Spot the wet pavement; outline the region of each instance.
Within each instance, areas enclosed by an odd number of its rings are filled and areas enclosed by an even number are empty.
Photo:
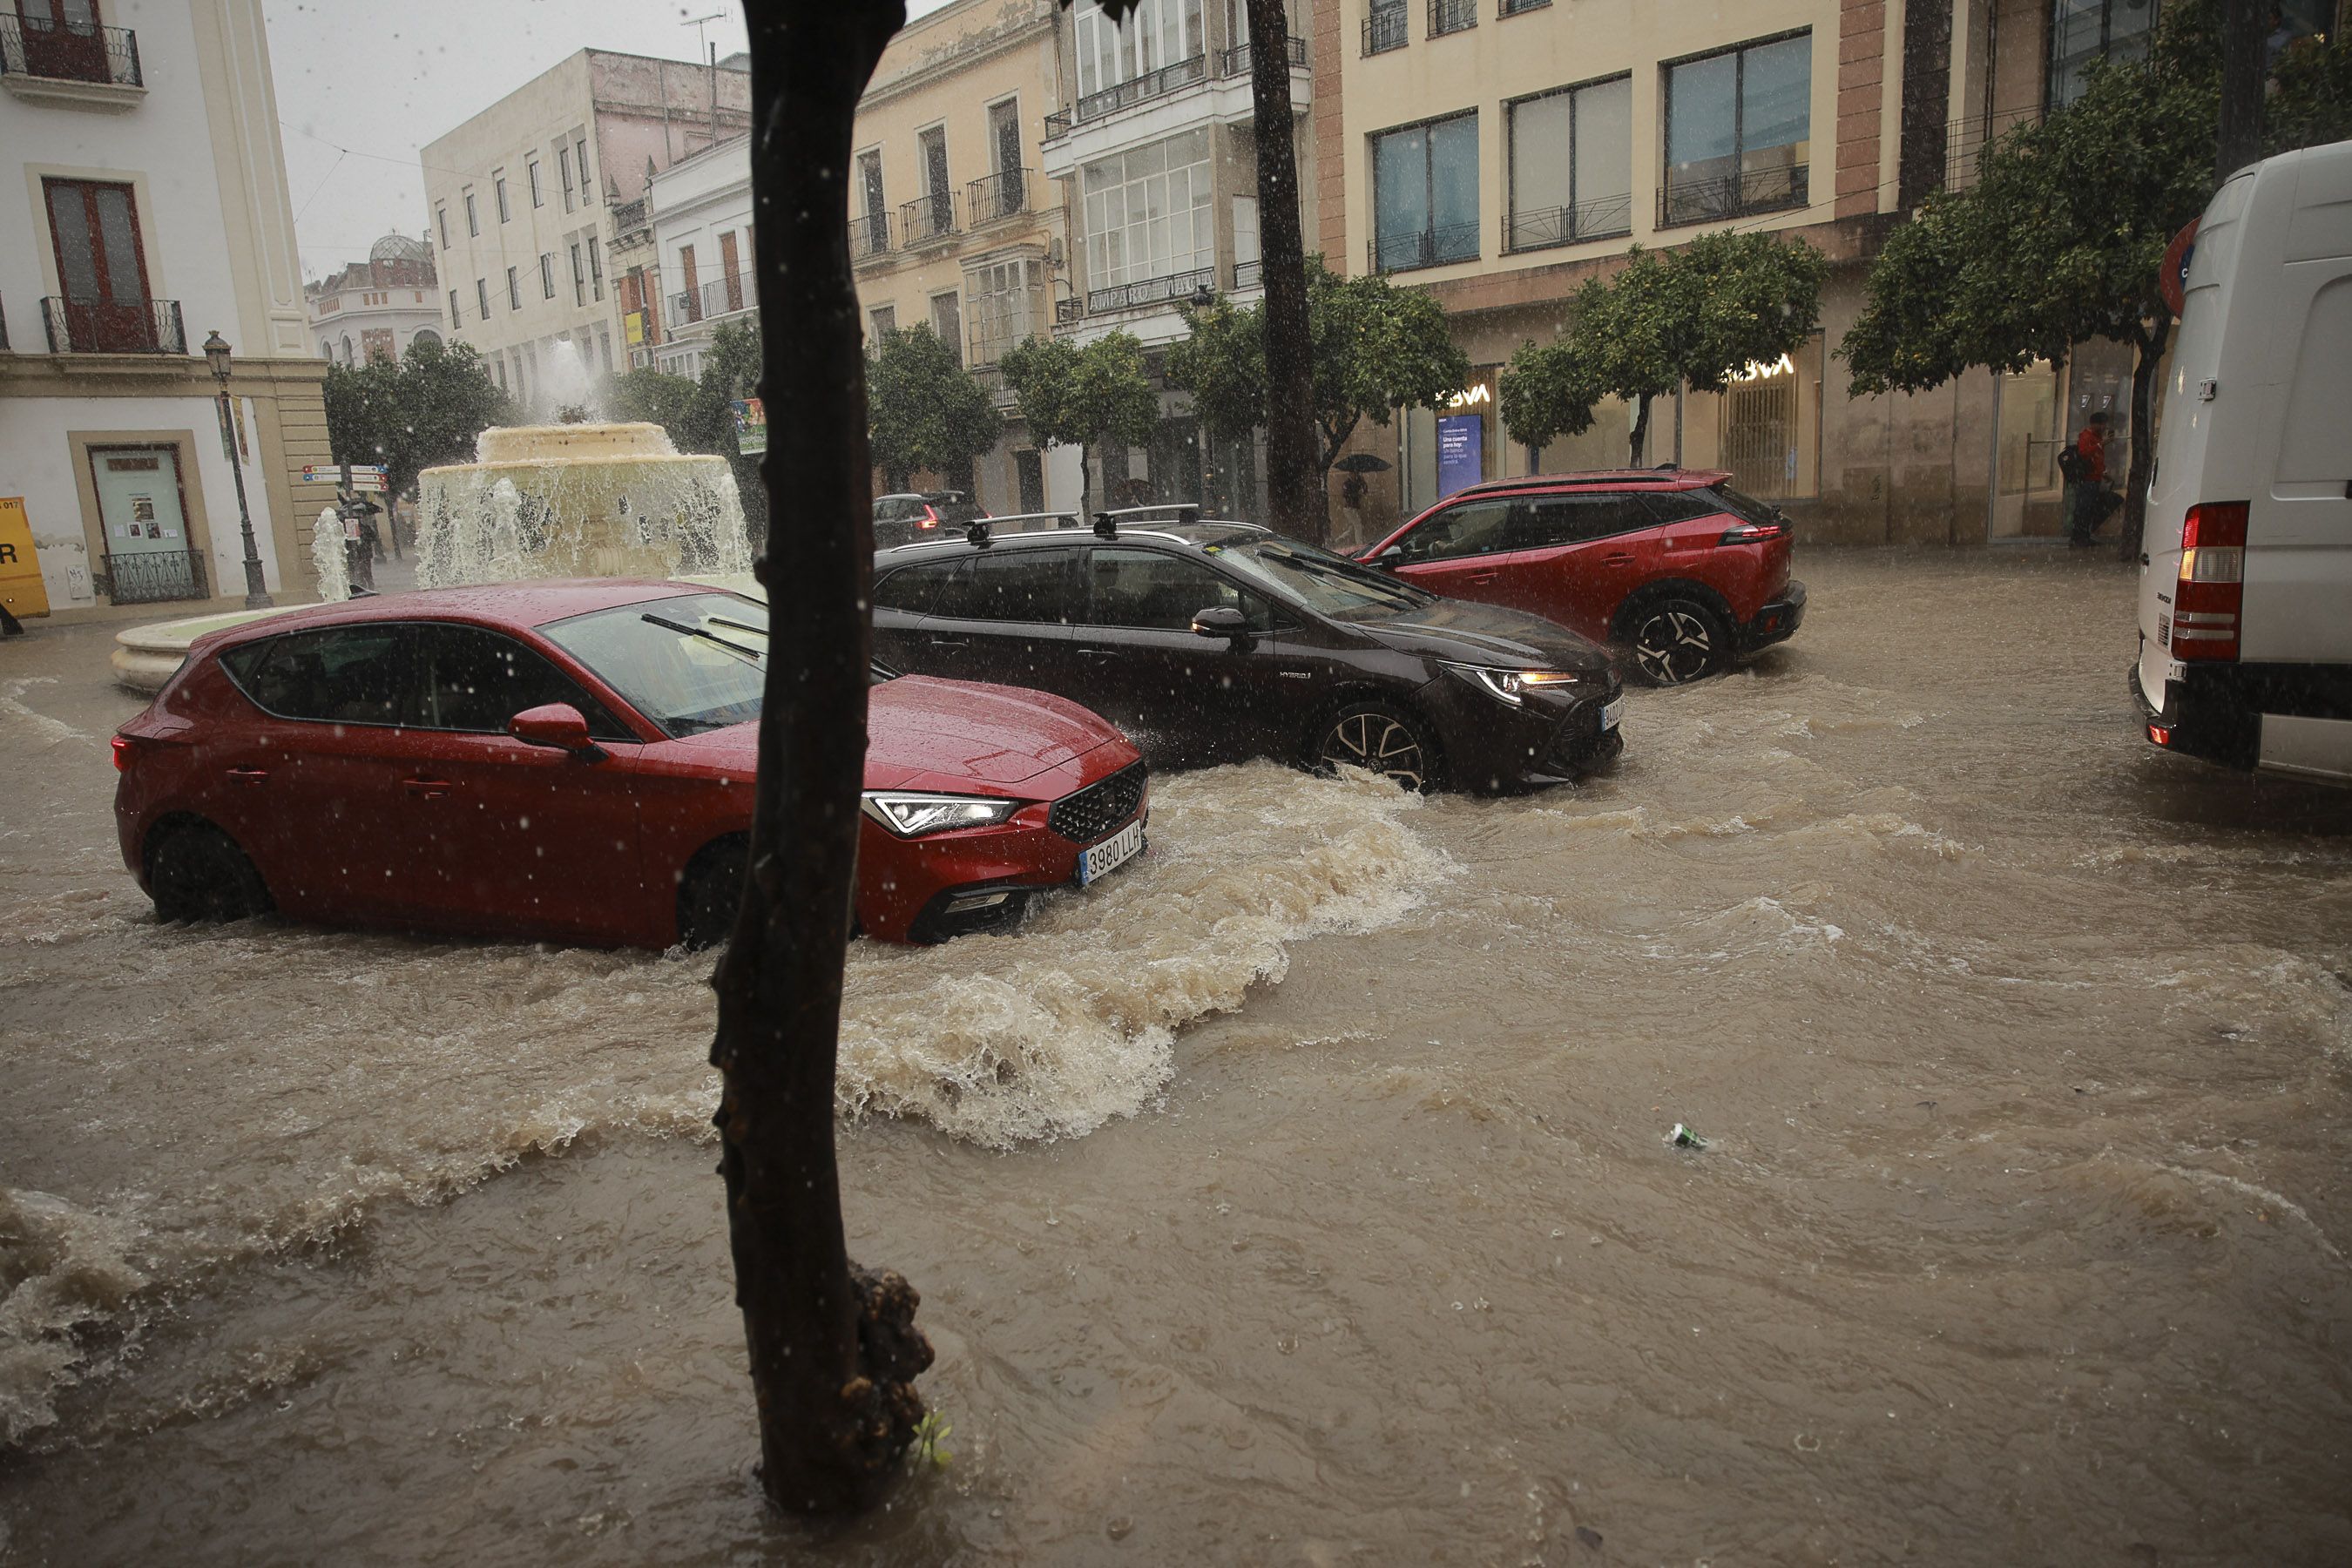
[[[250,926],[161,929],[119,864],[104,736],[138,705],[102,686],[106,628],[44,628],[0,659],[0,1562],[817,1563],[2342,1562],[2352,1558],[2352,796],[2215,773],[2147,749],[2128,707],[2133,580],[2108,561],[1810,552],[1811,619],[1796,641],[1729,679],[1630,701],[1625,758],[1588,785],[1512,800],[1429,799],[1254,765],[1166,780],[1147,860],[1009,937],[854,953],[842,1072],[842,1163],[853,1254],[912,1278],[940,1359],[923,1386],[953,1429],[950,1465],[912,1476],[885,1513],[828,1533],[765,1519],[748,1474],[756,1447],[709,1142],[707,960]],[[1677,1121],[1710,1147],[1668,1148]]]

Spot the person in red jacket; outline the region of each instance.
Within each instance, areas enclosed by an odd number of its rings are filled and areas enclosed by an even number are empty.
[[[2105,409],[2093,413],[2079,435],[2064,466],[2067,471],[2069,543],[2078,547],[2090,545],[2107,511],[2105,440],[2111,416]]]

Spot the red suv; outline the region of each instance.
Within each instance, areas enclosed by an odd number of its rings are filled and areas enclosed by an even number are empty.
[[[1446,499],[1358,556],[1441,595],[1530,611],[1595,639],[1617,643],[1631,651],[1640,674],[1655,684],[1678,684],[1719,672],[1736,658],[1790,637],[1803,620],[1806,590],[1790,576],[1790,531],[1778,510],[1730,489],[1726,472],[1666,468],[1523,477],[1475,485]]]

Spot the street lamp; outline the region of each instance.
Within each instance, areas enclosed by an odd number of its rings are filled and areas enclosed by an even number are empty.
[[[239,510],[247,589],[245,606],[249,609],[270,608],[274,604],[266,588],[257,552],[233,427],[228,383],[231,373],[231,347],[215,329],[201,347],[209,367],[219,386],[218,408],[224,442],[232,468]]]

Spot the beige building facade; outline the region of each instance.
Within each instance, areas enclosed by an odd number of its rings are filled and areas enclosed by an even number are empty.
[[[2063,369],[2042,364],[2021,377],[1976,374],[1926,394],[1852,399],[1833,349],[1864,305],[1863,279],[1892,224],[1937,184],[1971,178],[1974,155],[1990,136],[2072,97],[2088,59],[2144,48],[2154,0],[1315,0],[1317,184],[1309,232],[1337,270],[1382,272],[1444,302],[1474,374],[1453,405],[1359,433],[1355,446],[1394,465],[1370,483],[1360,531],[1371,538],[1473,479],[1627,463],[1632,411],[1609,405],[1592,431],[1533,455],[1508,440],[1496,406],[1496,374],[1523,342],[1551,341],[1580,284],[1618,266],[1630,247],[1669,247],[1714,227],[1782,233],[1818,246],[1832,262],[1820,333],[1788,357],[1742,368],[1724,394],[1685,394],[1654,410],[1641,462],[1727,468],[1741,487],[1782,503],[1807,538],[1837,542],[1982,543],[2053,538],[2061,531],[2055,451],[2098,407],[2119,407],[2129,387],[2129,356],[2107,344],[2085,344]]]
[[[401,362],[416,342],[442,342],[446,322],[429,241],[394,233],[376,240],[366,261],[355,262],[304,287],[305,301],[320,357],[334,364],[355,367],[374,359]]]
[[[243,598],[239,479],[268,591],[287,600],[310,597],[307,520],[331,497],[331,487],[305,484],[302,468],[329,461],[319,359],[306,315],[261,0],[163,0],[127,16],[102,3],[87,19],[16,16],[0,41],[0,497],[23,498],[52,613],[78,616],[125,605]],[[201,345],[215,331],[234,350],[227,432]]]
[[[750,79],[745,71],[584,48],[421,149],[430,238],[451,338],[480,351],[494,378],[534,415],[551,415],[562,401],[583,396],[596,379],[628,367],[631,326],[624,318],[625,268],[615,263],[616,239],[625,258],[640,257],[646,190],[654,174],[747,130]]]
[[[1006,438],[975,465],[974,484],[980,503],[999,513],[1046,506],[1045,459],[1028,440],[995,366],[1003,353],[1027,337],[1052,332],[1054,299],[1067,290],[1071,238],[1060,183],[1043,176],[1042,139],[1061,97],[1055,0],[960,0],[908,25],[887,48],[857,110],[850,184],[852,261],[868,341],[889,329],[927,324],[994,394],[1009,422]]]

